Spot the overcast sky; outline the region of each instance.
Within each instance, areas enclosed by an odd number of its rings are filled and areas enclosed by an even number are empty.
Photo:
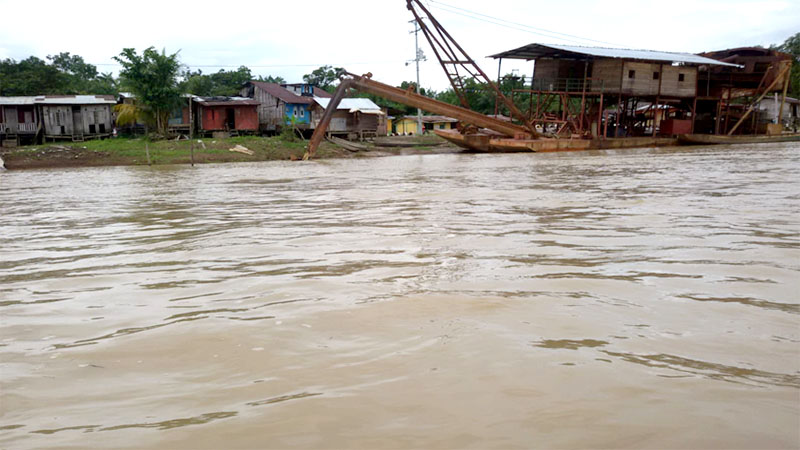
[[[415,79],[414,65],[405,63],[414,58],[414,37],[405,0],[352,0],[256,1],[251,2],[144,0],[131,2],[42,0],[35,2],[0,0],[0,10],[5,17],[0,28],[0,58],[24,59],[32,55],[42,58],[63,51],[82,56],[104,72],[118,72],[118,67],[111,58],[127,46],[141,50],[149,46],[180,53],[180,60],[187,66],[209,72],[246,65],[257,75],[276,75],[294,83],[320,65],[335,65],[357,73],[373,72],[375,79],[392,84]],[[485,56],[534,42],[632,48],[694,53],[736,47],[781,43],[800,29],[800,0],[680,0],[660,1],[638,0],[593,1],[585,0],[424,0],[433,14],[491,77],[497,74],[497,62]],[[422,86],[442,90],[449,85],[444,73],[420,33],[420,44],[429,61],[422,63]],[[503,73],[515,70],[529,75],[533,64],[503,62]]]

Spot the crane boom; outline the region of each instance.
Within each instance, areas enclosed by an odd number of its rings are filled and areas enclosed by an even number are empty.
[[[504,135],[521,139],[531,138],[531,134],[525,127],[493,118],[466,108],[439,101],[419,94],[410,89],[406,90],[375,81],[371,79],[371,74],[360,76],[345,72],[345,76],[341,81],[327,107],[310,140],[304,159],[309,159],[313,157],[326,132],[335,111],[349,89],[355,89],[362,92],[379,96],[388,100],[414,107],[437,114],[445,115],[482,128],[486,128]]]

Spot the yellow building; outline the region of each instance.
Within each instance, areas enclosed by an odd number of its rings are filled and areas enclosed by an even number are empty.
[[[444,116],[437,116],[431,115],[422,117],[422,122],[426,132],[436,129],[448,130],[454,128],[459,120]],[[417,116],[403,116],[392,121],[393,132],[399,135],[418,135],[417,124]]]

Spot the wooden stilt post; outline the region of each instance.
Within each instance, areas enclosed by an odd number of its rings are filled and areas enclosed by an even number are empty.
[[[150,167],[151,163],[151,162],[149,150],[149,145],[148,141],[145,142],[146,152],[147,162]]]
[[[193,168],[194,164],[194,141],[192,138],[190,146],[191,161],[191,165]]]
[[[779,111],[777,119],[777,123],[782,123],[782,115],[787,94],[789,84],[790,80],[789,71],[785,76],[785,80],[782,95]]]

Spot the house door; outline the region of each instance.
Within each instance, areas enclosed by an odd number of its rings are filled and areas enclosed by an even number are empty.
[[[80,107],[76,106],[72,108],[73,124],[73,135],[83,135],[83,124],[81,111]]]
[[[236,129],[235,118],[235,110],[232,108],[226,108],[226,124],[227,128],[231,130]]]

